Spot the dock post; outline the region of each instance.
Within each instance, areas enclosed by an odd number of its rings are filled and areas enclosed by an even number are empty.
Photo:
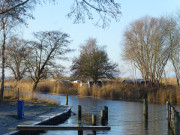
[[[105,117],[106,122],[108,122],[108,108],[109,107],[105,106],[104,105]]]
[[[68,95],[66,95],[66,105],[68,105]]]
[[[167,125],[169,129],[170,125],[171,119],[171,104],[168,100],[166,103],[167,114],[166,117],[167,117],[167,121],[168,125]]]
[[[148,117],[148,102],[146,97],[144,100],[144,116],[146,120]]]
[[[173,105],[171,108],[171,121],[174,121],[175,119],[175,113]]]
[[[172,114],[171,109],[171,103],[169,101],[169,123],[168,123],[170,127],[171,117],[171,112]]]
[[[103,110],[101,110],[101,125],[103,125],[104,127],[105,123],[104,119],[105,117],[105,111]]]
[[[180,119],[179,112],[176,112],[176,134],[180,134]]]
[[[78,105],[78,120],[81,120],[81,105]]]
[[[18,102],[19,100],[19,87],[18,89]]]
[[[175,117],[176,114],[175,109],[174,107],[171,107],[171,122],[170,123],[171,129],[174,135],[175,133],[176,135],[176,124],[175,119],[176,115]]]
[[[82,126],[81,123],[82,125],[81,120],[81,105],[78,105],[78,125],[79,127]],[[78,130],[78,135],[83,135],[83,131]]]
[[[82,130],[78,130],[78,135],[83,135],[83,131]],[[78,126],[81,127],[82,126],[81,123],[78,123]]]
[[[166,103],[166,108],[167,112],[166,116],[168,121],[169,121],[169,108],[170,104],[168,100]]]
[[[92,126],[96,126],[96,115],[92,115]],[[96,131],[92,131],[93,135],[96,135]]]
[[[92,126],[96,126],[96,115],[93,114],[92,117]]]

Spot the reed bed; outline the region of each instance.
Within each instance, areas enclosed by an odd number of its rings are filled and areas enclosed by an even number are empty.
[[[103,85],[102,87],[96,86],[94,86],[90,88],[86,86],[82,86],[84,87],[78,89],[78,94],[81,95],[91,96],[104,97],[111,97],[113,99],[133,99],[131,100],[140,99],[138,98],[142,96],[143,91],[142,87],[137,87],[137,85],[125,84],[119,83],[115,83],[113,84]]]
[[[135,84],[119,83],[113,83],[115,84],[110,84],[102,86],[103,87],[94,86],[90,88],[86,86],[82,86],[84,87],[78,89],[78,93],[79,95],[88,96],[107,97],[109,97],[113,99],[128,100],[140,100],[144,98],[147,93],[147,98],[150,103],[162,103],[164,104],[167,100],[171,102],[173,104],[180,104],[180,88],[172,85],[164,86],[156,87],[158,86],[147,86]]]
[[[86,85],[81,86],[77,85],[73,85],[72,83],[68,82],[53,81],[46,79],[47,80],[43,80],[39,83],[35,92],[32,91],[33,83],[32,81],[28,80],[24,80],[17,82],[10,80],[12,81],[6,81],[5,85],[7,89],[5,91],[4,96],[7,98],[17,98],[18,91],[17,93],[18,87],[20,92],[20,97],[18,98],[25,100],[36,100],[36,92],[45,92],[56,93],[72,95],[93,96],[100,97],[109,97],[113,99],[128,100],[142,100],[147,93],[147,97],[148,101],[152,103],[156,102],[165,103],[168,99],[171,103],[176,104],[180,104],[180,88],[174,85],[161,85],[160,87],[154,86],[147,86],[135,84],[122,83],[118,81],[114,81],[113,83],[105,84],[101,87],[97,86],[89,87]],[[45,97],[41,99],[47,102],[54,102],[56,101],[51,101],[46,97]],[[174,79],[170,79],[172,84],[173,81],[174,83]]]
[[[5,83],[4,98],[8,99],[12,99],[12,100],[20,98],[18,99],[20,100],[31,101],[44,103],[51,104],[59,104],[60,102],[53,99],[51,99],[46,96],[47,97],[43,96],[41,97],[38,95],[37,95],[36,91],[32,91],[33,83],[32,81],[28,80],[23,80],[16,82],[18,81],[14,81],[10,80],[12,81],[6,81]],[[41,85],[36,89],[40,90],[38,89],[42,90],[44,87],[45,86]],[[19,97],[18,95],[19,92]],[[43,88],[41,88],[42,86]],[[36,97],[38,96],[38,98]]]
[[[62,94],[69,94],[67,95],[73,94],[73,95],[77,94],[78,88],[77,86],[75,87],[70,83],[69,82],[63,83],[59,81],[52,81],[48,79],[42,81],[38,83],[38,85],[35,91],[32,91],[33,83],[31,80],[27,79],[23,79],[23,80],[16,82],[18,81],[11,80],[7,80],[5,83],[5,85],[4,98],[15,99],[17,99],[18,97],[18,90],[19,88],[19,99],[22,100],[28,101],[37,100],[37,96],[36,93],[39,92],[59,93]],[[38,98],[38,100],[43,100],[40,102],[48,102],[52,104],[57,101],[52,101],[52,99],[48,99],[47,97],[44,97],[44,99],[42,98]]]

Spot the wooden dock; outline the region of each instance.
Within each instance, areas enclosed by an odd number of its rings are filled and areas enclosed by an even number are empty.
[[[57,111],[59,110],[52,112],[43,114],[38,116],[34,119],[28,120],[20,123],[21,125],[24,124],[22,125],[27,125],[28,127],[28,125],[32,126],[41,125],[56,125],[60,123],[63,123],[71,114],[71,108],[73,107],[68,107],[64,112],[58,113]],[[15,131],[13,131],[9,133],[3,135],[17,135],[21,132],[23,131],[17,130]]]
[[[111,130],[111,127],[107,126],[80,126],[82,127],[76,126],[65,126],[67,127],[63,126],[59,126],[45,125],[18,125],[17,128],[18,130],[31,131],[29,130],[35,131],[50,130],[76,130],[80,131],[89,130],[95,131],[102,130]]]
[[[101,120],[104,121],[102,124],[102,126],[96,126],[96,116],[94,115],[92,115],[92,126],[84,126],[80,123],[78,121],[78,126],[56,126],[59,124],[63,123],[71,114],[71,107],[65,106],[68,107],[64,112],[59,113],[58,114],[56,110],[51,110],[51,112],[49,113],[43,114],[39,116],[34,118],[34,120],[30,120],[23,122],[22,122],[16,126],[16,128],[17,130],[10,133],[4,135],[10,135],[29,134],[36,134],[49,130],[65,130],[69,131],[72,130],[76,130],[78,131],[78,135],[83,135],[83,131],[86,130],[91,130],[93,133],[93,135],[96,135],[96,131],[103,130],[111,130],[111,127],[107,126],[105,126],[105,121],[107,122],[108,120],[108,107],[105,106],[105,110],[101,110],[105,113],[102,113]],[[79,104],[78,109],[78,120],[81,120],[81,107]],[[66,105],[68,105],[68,96],[66,96]]]
[[[27,133],[31,133],[35,134],[43,131],[52,130],[64,130],[69,131],[73,130],[78,131],[78,135],[83,135],[83,131],[88,130],[92,131],[93,135],[96,135],[96,131],[112,130],[110,126],[105,126],[105,121],[107,121],[108,115],[108,107],[105,106],[105,110],[103,110],[103,117],[101,115],[101,120],[103,119],[104,123],[101,123],[102,126],[96,126],[96,116],[94,115],[92,115],[92,126],[83,126],[81,123],[77,122],[78,124],[78,126],[61,126],[52,124],[52,121],[56,123],[56,120],[59,119],[59,113],[56,117],[56,115],[48,119],[38,123],[36,123],[32,125],[19,125],[16,127],[20,132],[25,134]],[[81,107],[82,106],[78,105],[78,121],[80,120],[81,122]],[[65,117],[62,115],[61,115],[61,116]],[[102,110],[101,111],[102,113]]]

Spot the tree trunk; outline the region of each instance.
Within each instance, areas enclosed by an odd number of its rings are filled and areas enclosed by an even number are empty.
[[[1,84],[1,91],[0,98],[3,99],[4,90],[4,86],[5,72],[5,42],[6,36],[4,27],[2,27],[3,35],[2,48],[2,53],[1,51],[2,55],[2,71]]]
[[[178,87],[179,85],[179,80],[178,76],[176,76],[177,84]]]
[[[39,80],[38,80],[34,82],[32,89],[32,91],[36,91],[35,90],[37,87]]]
[[[164,81],[166,86],[167,86],[166,73],[164,69]]]
[[[179,77],[178,73],[179,73],[177,68],[176,65],[177,64],[178,65],[180,63],[176,63],[175,65],[175,60],[172,58],[171,58],[173,65],[176,77],[177,85],[178,87],[179,85]]]

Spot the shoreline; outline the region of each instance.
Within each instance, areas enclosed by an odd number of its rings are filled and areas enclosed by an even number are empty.
[[[17,120],[17,102],[7,101],[0,101],[0,134],[11,135],[9,134],[14,134],[18,131],[16,131],[16,126],[19,125],[30,125],[51,124],[55,124],[55,120],[59,119],[64,115],[68,117],[65,118],[67,118],[70,116],[71,112],[71,107],[67,106],[59,105],[50,105],[41,103],[33,102],[25,102],[24,107],[24,118],[19,120],[18,118]],[[60,121],[56,121],[56,123],[61,123]],[[66,115],[67,114],[69,115]]]

